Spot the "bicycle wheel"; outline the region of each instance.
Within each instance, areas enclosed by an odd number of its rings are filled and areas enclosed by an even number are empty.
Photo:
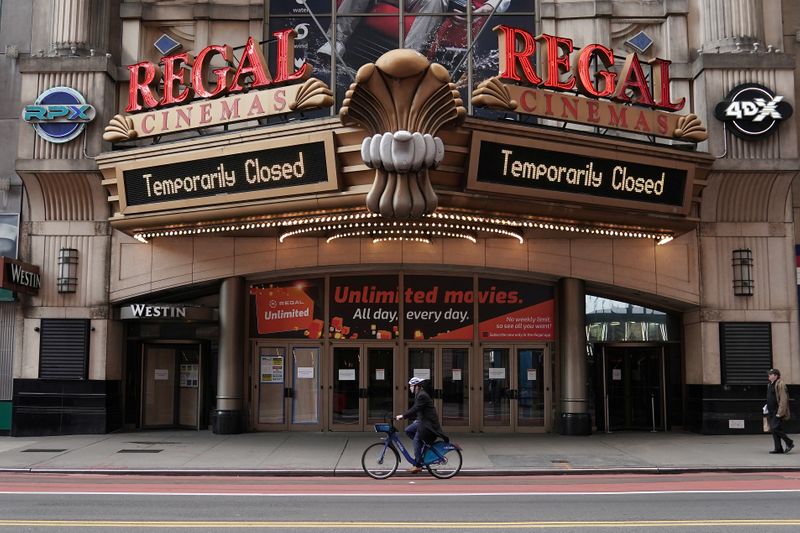
[[[460,470],[462,466],[462,457],[460,449],[452,449],[445,454],[443,459],[434,463],[428,464],[426,467],[430,474],[439,479],[449,479],[456,475]]]
[[[366,448],[362,456],[362,468],[369,476],[375,479],[386,479],[395,473],[398,467],[400,460],[397,450],[390,444],[387,448],[383,442],[373,444]]]

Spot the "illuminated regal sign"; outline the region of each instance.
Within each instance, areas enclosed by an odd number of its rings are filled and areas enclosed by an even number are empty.
[[[669,60],[656,58],[647,62],[652,70],[652,89],[637,55],[633,53],[627,55],[619,73],[610,70],[615,63],[613,50],[599,44],[589,44],[581,49],[574,62],[571,55],[575,50],[572,39],[545,34],[536,37],[520,29],[499,25],[493,29],[498,35],[500,74],[481,83],[471,96],[474,105],[532,115],[557,120],[623,130],[648,135],[698,142],[707,139],[706,130],[694,114],[679,116],[672,113],[685,107],[685,97],[673,103],[670,89]],[[544,56],[544,68],[537,71],[532,60],[538,49]],[[604,67],[595,73],[591,66],[597,62]]]
[[[129,100],[125,111],[134,115],[116,115],[105,129],[104,141],[115,142],[262,118],[273,115],[322,107],[330,107],[333,103],[332,93],[325,83],[317,79],[309,79],[312,67],[306,62],[290,73],[290,68],[294,66],[294,38],[296,33],[292,28],[273,33],[277,43],[276,74],[272,77],[258,43],[250,36],[237,66],[211,67],[212,58],[219,57],[229,66],[234,62],[233,49],[227,45],[214,45],[204,48],[194,57],[186,52],[163,57],[158,65],[148,62],[142,62],[129,66]],[[213,86],[209,86],[209,69],[213,75]],[[155,88],[162,85],[161,95]]]

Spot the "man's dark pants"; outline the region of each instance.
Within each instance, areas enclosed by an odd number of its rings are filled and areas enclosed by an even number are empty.
[[[774,450],[779,451],[783,450],[782,443],[782,439],[786,444],[787,446],[793,442],[782,429],[782,419],[774,415],[769,415],[768,419],[769,425],[774,441]]]

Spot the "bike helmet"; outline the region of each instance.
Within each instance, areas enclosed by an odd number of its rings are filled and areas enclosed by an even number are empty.
[[[409,387],[418,386],[416,385],[421,385],[424,380],[420,378],[416,377],[412,377],[409,381],[408,383]]]

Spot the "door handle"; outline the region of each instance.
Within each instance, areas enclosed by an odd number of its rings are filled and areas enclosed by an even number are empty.
[[[439,399],[441,399],[443,396],[443,390],[441,389],[434,389],[434,398]]]
[[[293,391],[292,389],[287,387],[287,388],[284,389],[284,397],[287,398],[292,398],[293,396]]]

